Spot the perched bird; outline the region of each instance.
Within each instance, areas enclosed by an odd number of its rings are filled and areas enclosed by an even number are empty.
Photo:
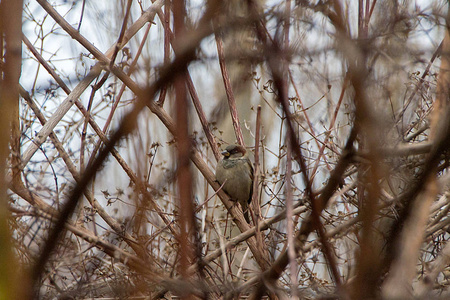
[[[244,147],[239,145],[229,145],[222,153],[223,159],[219,161],[216,167],[216,180],[222,185],[223,183],[223,190],[230,196],[231,200],[240,202],[245,218],[248,223],[250,222],[248,210],[248,205],[251,201],[253,189],[253,179],[254,177],[252,164]]]

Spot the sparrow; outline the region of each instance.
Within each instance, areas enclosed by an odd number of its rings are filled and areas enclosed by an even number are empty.
[[[230,197],[232,201],[239,202],[242,208],[246,222],[250,223],[248,208],[248,205],[251,201],[252,197],[254,173],[252,164],[244,147],[239,145],[230,145],[222,152],[223,158],[217,163],[215,175],[217,182],[222,185],[223,183],[223,189]]]

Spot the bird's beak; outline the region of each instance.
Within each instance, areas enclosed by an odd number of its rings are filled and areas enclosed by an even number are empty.
[[[225,157],[229,157],[230,155],[230,153],[229,152],[225,150],[226,151],[222,151],[221,154]]]

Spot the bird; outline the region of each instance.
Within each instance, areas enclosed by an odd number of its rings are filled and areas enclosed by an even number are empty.
[[[248,204],[250,203],[252,198],[254,173],[252,164],[249,158],[246,150],[243,146],[233,144],[226,147],[226,149],[222,152],[223,158],[217,163],[215,175],[216,176],[216,180],[221,186],[223,183],[223,189],[230,197],[232,201],[239,202],[243,211],[245,220],[250,223],[248,208]]]

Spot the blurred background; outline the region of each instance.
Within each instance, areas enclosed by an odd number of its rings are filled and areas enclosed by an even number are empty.
[[[0,1],[2,42],[1,85],[3,182],[2,187],[2,266],[6,278],[1,279],[0,299],[66,299],[251,298],[346,299],[446,299],[449,295],[449,200],[448,151],[450,138],[448,111],[450,78],[448,1],[349,0],[345,1],[167,1],[160,0],[62,1],[9,1]],[[247,224],[238,208],[220,191],[213,175],[220,152],[229,144],[244,144],[256,168],[251,224]]]

